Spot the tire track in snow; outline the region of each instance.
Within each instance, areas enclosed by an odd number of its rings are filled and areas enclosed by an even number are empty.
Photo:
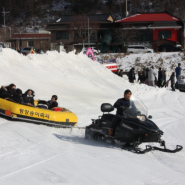
[[[32,165],[26,167],[11,173],[4,176],[0,177],[0,180],[10,176],[18,173],[31,168],[39,165],[52,160],[57,158],[67,153],[67,152],[64,153],[59,155],[53,156],[55,157],[49,158],[47,159]]]
[[[6,156],[11,154],[15,152],[7,152],[7,153],[0,155],[0,157]]]
[[[164,117],[168,117],[175,118],[176,120],[175,122],[177,122],[180,120],[185,118],[185,116],[182,112],[185,108],[185,107],[181,101],[181,94],[167,91],[165,91],[158,94],[156,99],[157,101],[157,105],[158,103],[161,107],[151,111],[153,112],[160,112],[165,115],[164,116]],[[184,175],[184,171],[178,169],[173,163],[169,163],[171,155],[172,155],[178,158],[181,154],[184,158],[184,153],[174,154],[163,154],[167,156],[164,160],[164,158],[161,158],[161,156],[158,152],[156,153],[153,152],[153,154],[154,160],[160,164],[176,173],[179,173]],[[161,128],[165,129],[174,125],[174,121],[169,121],[171,122],[164,123],[161,127]],[[170,98],[172,97],[172,93],[174,93],[174,98]],[[171,113],[173,112],[174,114],[172,115]],[[175,138],[177,137],[172,136]]]
[[[184,175],[184,171],[179,170],[176,168],[173,167],[175,166],[168,164],[170,163],[166,162],[168,160],[163,160],[165,159],[160,157],[162,156],[158,153],[159,154],[156,153],[155,155],[153,152],[153,157],[155,158],[155,162],[156,161],[162,165],[173,171],[177,173],[182,173],[180,174]],[[181,155],[175,154],[164,154],[168,157],[169,156],[170,157],[171,155],[176,156],[174,155],[178,155],[178,157]],[[166,159],[170,159],[170,158],[164,158]],[[184,156],[183,154],[182,156]]]

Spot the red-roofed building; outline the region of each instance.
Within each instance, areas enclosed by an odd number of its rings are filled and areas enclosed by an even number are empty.
[[[47,24],[46,30],[51,31],[51,50],[56,49],[55,45],[56,46],[62,43],[68,52],[74,49],[78,52],[82,50],[83,44],[86,48],[87,46],[95,47],[101,51],[101,53],[108,53],[126,52],[126,46],[131,45],[143,45],[153,49],[158,50],[158,46],[164,45],[166,44],[175,46],[180,44],[181,46],[183,43],[183,22],[178,18],[167,13],[147,13],[143,14],[138,14],[116,21],[115,22],[111,14],[92,14],[87,15],[91,24],[95,19],[98,26],[97,30],[90,36],[88,44],[88,37],[82,44],[82,40],[76,30],[77,29],[71,30],[71,24],[74,20],[78,22],[73,15],[64,15],[59,19],[54,22]],[[136,35],[132,36],[132,31],[134,30],[135,34]],[[172,51],[174,47],[167,49]],[[124,33],[124,30],[128,30],[127,33]],[[87,34],[87,28],[85,27],[81,29],[86,29]],[[86,16],[84,18],[87,22]]]
[[[51,34],[47,33],[16,33],[11,36],[12,47],[13,47],[18,50],[19,50],[24,47],[33,47],[37,49],[42,49],[40,50],[46,51],[50,49],[50,46]]]
[[[171,43],[167,41],[171,41],[177,45],[181,45],[184,46],[183,27],[183,22],[178,18],[167,13],[146,13],[142,14],[138,14],[116,21],[117,25],[118,23],[120,29],[137,30],[139,33],[140,37],[135,42],[130,44],[139,44],[146,45],[149,47],[153,47],[153,49],[157,50],[157,49],[160,44],[163,45]],[[159,40],[159,43],[155,42]],[[160,41],[163,40],[163,42]],[[166,43],[164,41],[165,39]]]
[[[143,14],[138,14],[122,19],[115,22],[130,22],[128,23],[133,22],[147,22],[166,21],[164,22],[169,21],[179,21],[181,20],[177,18],[168,14],[169,13],[147,13]]]

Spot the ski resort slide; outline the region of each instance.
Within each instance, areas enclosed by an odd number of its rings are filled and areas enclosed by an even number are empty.
[[[142,155],[138,155],[121,150],[120,145],[113,145],[84,139],[84,129],[62,129],[22,122],[14,122],[0,117],[0,185],[31,185],[35,184],[42,185],[60,185],[64,184],[75,185],[106,185],[119,184],[126,185],[130,184],[135,185],[183,185],[185,180],[185,150],[175,154],[163,153],[157,151]],[[163,137],[167,144],[168,148],[173,148],[177,143],[183,146],[185,142],[185,94],[178,91],[173,92],[168,89],[162,89],[150,87],[145,85],[133,84],[128,83],[127,77],[121,78],[115,75],[99,63],[93,61],[83,54],[75,55],[75,53],[59,53],[54,51],[39,55],[38,54],[25,56],[21,55],[10,49],[4,49],[0,55],[0,79],[1,85],[7,85],[14,82],[23,92],[29,89],[33,89],[36,95],[34,99],[42,99],[49,100],[53,94],[58,95],[59,106],[66,107],[78,116],[78,126],[85,126],[90,124],[92,119],[94,119],[101,115],[100,106],[103,103],[109,103],[113,104],[117,99],[122,97],[125,90],[129,89],[133,92],[133,96],[138,97],[144,102],[148,109],[149,114],[153,116],[153,121],[165,132]]]

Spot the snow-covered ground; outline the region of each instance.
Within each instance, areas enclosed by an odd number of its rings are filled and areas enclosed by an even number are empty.
[[[0,118],[0,185],[57,185],[61,184],[80,185],[106,185],[110,184],[135,185],[179,185],[184,184],[185,178],[185,151],[174,154],[163,153],[156,151],[143,155],[134,154],[126,151],[122,151],[120,147],[84,139],[84,130],[74,129],[60,129],[21,122],[13,122]],[[185,107],[185,94],[178,91],[173,92],[168,89],[160,89],[137,84],[129,84],[125,78],[121,78],[113,74],[107,69],[83,55],[82,54],[49,52],[43,55],[35,55],[23,56],[10,49],[3,49],[3,53],[0,54],[0,81],[2,85],[7,85],[13,82],[24,91],[31,87],[36,93],[35,99],[50,99],[51,95],[57,94],[59,98],[58,102],[61,106],[66,107],[78,115],[79,120],[78,125],[85,126],[91,124],[91,119],[96,118],[101,115],[100,106],[103,103],[108,102],[113,104],[117,99],[123,96],[123,91],[129,88],[133,92],[133,96],[139,96],[148,108],[149,114],[153,116],[153,120],[165,133],[163,137],[166,141],[169,148],[174,148],[176,144],[184,145],[185,141],[185,115],[184,111]]]

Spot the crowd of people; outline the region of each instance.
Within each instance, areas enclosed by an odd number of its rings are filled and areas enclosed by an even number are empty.
[[[34,98],[35,94],[33,90],[29,89],[23,94],[21,89],[18,88],[17,89],[15,84],[11,84],[7,86],[2,86],[0,89],[0,98],[8,100],[21,104],[29,106],[35,106],[34,103]],[[55,95],[53,95],[51,99],[52,100],[47,101],[43,100],[38,100],[38,102],[37,107],[47,109],[52,109],[56,107],[58,107],[58,105],[57,101],[58,97]]]
[[[165,87],[167,86],[169,81],[171,82],[171,85],[172,91],[175,91],[175,82],[176,84],[175,75],[176,77],[177,81],[180,74],[181,76],[181,69],[182,71],[181,65],[179,62],[177,69],[176,67],[175,72],[172,72],[172,73],[169,80],[167,80],[167,74],[165,70],[162,70],[162,69],[160,66],[158,70],[158,74],[154,71],[154,67],[152,66],[149,68],[143,68],[142,70],[138,71],[138,80],[140,84],[146,84],[150,86],[157,86],[160,88]],[[135,68],[131,68],[127,75],[128,75],[129,82],[133,84],[136,79],[135,70]],[[122,69],[120,70],[118,69],[116,73],[118,76],[122,77],[124,73]]]

